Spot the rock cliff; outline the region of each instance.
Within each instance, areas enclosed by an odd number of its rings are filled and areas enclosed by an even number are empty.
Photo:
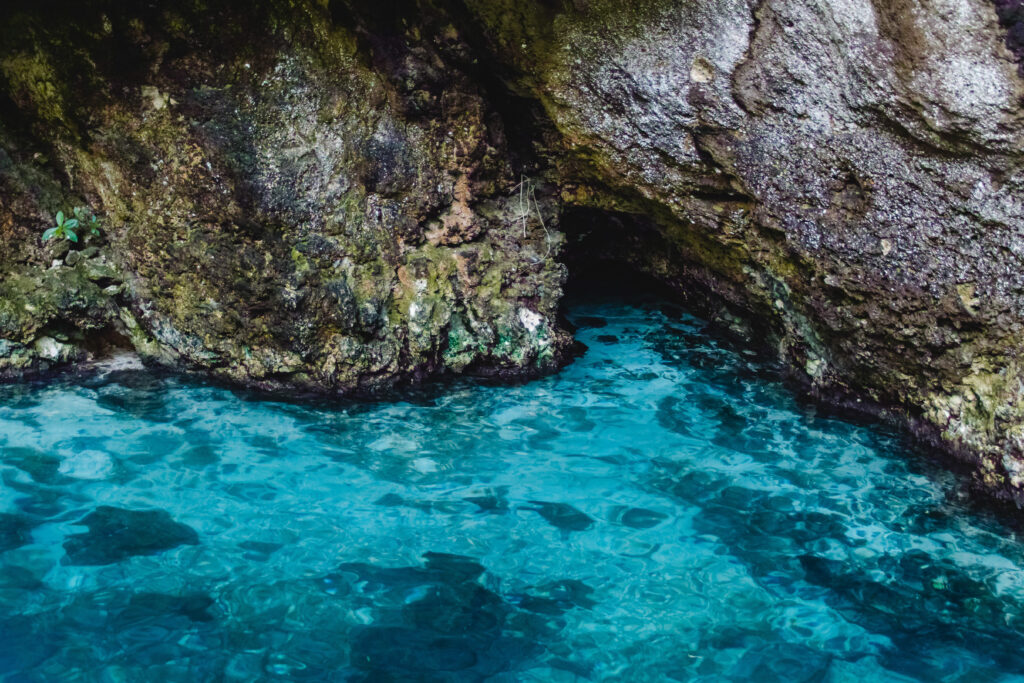
[[[208,5],[110,9],[100,3],[69,10],[58,24],[38,12],[22,11],[5,22],[0,72],[6,82],[5,119],[20,125],[33,145],[4,144],[5,267],[16,272],[0,297],[6,307],[0,332],[8,345],[0,363],[17,372],[81,358],[86,349],[68,329],[110,328],[154,362],[209,371],[218,376],[267,389],[338,391],[369,390],[446,370],[525,375],[557,368],[572,339],[554,322],[566,269],[553,258],[560,246],[552,202],[522,192],[498,118],[473,82],[441,61],[442,45],[410,51],[401,63],[375,63],[374,50],[317,4],[265,3],[254,8]],[[97,254],[72,266],[54,246],[39,244],[39,235],[57,209],[84,204],[104,216],[106,240]],[[98,262],[121,273],[102,289],[80,271]],[[74,296],[76,306],[50,298]],[[28,296],[47,297],[45,304],[27,301]]]
[[[989,493],[1024,501],[1024,369],[1019,355],[1024,317],[1024,127],[1019,4],[1002,0],[670,0],[281,2],[241,7],[223,1],[148,6],[87,1],[53,18],[36,6],[13,7],[0,30],[0,268],[0,371],[10,378],[80,361],[112,344],[130,344],[151,362],[202,371],[259,388],[335,392],[371,390],[450,371],[529,377],[565,362],[572,342],[557,316],[568,263],[607,259],[654,275],[710,315],[738,329],[756,330],[821,400],[880,411],[962,459]],[[88,205],[104,219],[104,235],[75,247],[40,243],[39,235],[57,209]]]

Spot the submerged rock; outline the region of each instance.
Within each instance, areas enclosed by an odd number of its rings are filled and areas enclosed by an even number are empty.
[[[28,519],[23,516],[7,513],[0,513],[0,552],[15,549],[29,542],[31,535],[31,524]]]
[[[612,521],[634,529],[645,529],[655,527],[667,518],[666,514],[656,511],[643,508],[617,506],[613,509],[612,516]]]
[[[520,635],[523,631],[546,632],[544,622],[516,609],[515,604],[477,582],[486,569],[471,558],[442,553],[427,553],[425,567],[384,568],[362,563],[344,564],[338,568],[337,581],[349,581],[360,594],[372,599],[376,607],[374,623],[353,628],[349,642],[351,663],[356,670],[364,672],[374,680],[388,679],[449,680],[456,674],[460,680],[481,680],[499,673],[528,668],[544,650],[537,642]],[[578,601],[587,602],[584,592]]]
[[[367,391],[450,372],[524,377],[551,370],[567,359],[572,341],[556,315],[569,264],[610,259],[654,275],[733,331],[755,329],[814,394],[826,401],[884,413],[964,458],[988,492],[1024,501],[1024,368],[1018,360],[1024,316],[1023,85],[1013,51],[1021,50],[1019,3],[972,0],[880,3],[874,0],[678,0],[551,2],[474,0],[458,5],[408,0],[384,12],[364,3],[258,2],[242,11],[228,3],[113,8],[79,2],[56,22],[43,10],[19,3],[5,12],[0,39],[0,377],[16,377],[84,361],[115,346],[132,346],[147,362],[197,370],[258,388],[336,393]],[[54,212],[88,204],[104,218],[104,234],[81,249],[37,240]],[[723,414],[722,438],[743,425]]]
[[[536,512],[553,526],[565,532],[583,531],[593,526],[594,520],[583,512],[568,504],[542,501],[530,501],[531,503],[540,506],[536,508],[525,507],[522,509]]]
[[[89,527],[89,532],[69,536],[63,545],[67,556],[64,563],[74,565],[103,565],[112,564],[132,556],[156,554],[183,545],[196,545],[200,542],[196,531],[187,525],[174,521],[165,510],[132,510],[101,505],[78,523]]]

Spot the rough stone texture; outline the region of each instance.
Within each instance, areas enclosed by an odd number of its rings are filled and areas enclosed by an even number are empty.
[[[1001,23],[1006,30],[1006,45],[1016,56],[1019,64],[1024,56],[1024,0],[993,0]],[[1024,76],[1024,64],[1020,64],[1019,69]]]
[[[611,250],[684,290],[697,284],[727,304],[771,325],[781,352],[820,396],[832,401],[867,399],[891,407],[922,431],[971,461],[984,487],[1018,497],[1024,492],[1024,390],[1019,355],[1024,304],[1024,211],[1022,207],[1023,89],[993,6],[981,0],[793,0],[618,3],[598,0],[576,4],[536,24],[517,22],[521,34],[509,41],[509,14],[540,14],[542,7],[504,8],[483,0],[473,3],[491,37],[492,50],[515,69],[517,87],[536,93],[562,141],[562,153],[553,153],[565,202],[625,214]]]
[[[557,261],[564,242],[556,220],[562,214],[578,258],[613,257],[653,274],[733,325],[757,323],[812,392],[827,401],[880,407],[971,464],[982,487],[1000,496],[1024,501],[1024,369],[1018,357],[1024,319],[1023,82],[1017,73],[1019,6],[1007,0],[571,0],[498,0],[304,3],[280,1],[234,10],[227,2],[138,8],[82,3],[59,24],[25,8],[0,25],[2,152],[0,167],[3,290],[0,294],[0,372],[10,375],[87,355],[86,341],[101,329],[128,339],[148,359],[265,388],[335,391],[370,389],[446,371],[528,375],[555,368],[571,344],[556,318],[565,270]],[[32,240],[56,208],[88,203],[106,217],[106,237],[91,258],[64,260]]]
[[[0,120],[0,291],[0,378],[7,376],[19,377],[56,366],[86,362],[104,349],[123,289],[120,273],[108,261],[107,254],[99,249],[102,240],[83,240],[82,249],[70,251],[66,242],[46,250],[38,248],[39,226],[48,227],[53,216],[41,207],[58,206],[67,198],[69,205],[82,204],[73,197],[66,197],[42,153],[17,142],[9,129]]]
[[[351,26],[335,25],[326,9],[311,3],[270,2],[234,10],[229,3],[116,9],[78,7],[60,24],[26,10],[5,23],[0,68],[16,112],[57,161],[66,185],[105,215],[110,256],[122,268],[129,292],[118,325],[148,359],[166,364],[210,370],[218,376],[265,388],[330,391],[369,390],[447,370],[529,375],[556,367],[572,340],[554,322],[565,271],[551,256],[559,250],[558,235],[540,223],[552,212],[550,201],[521,202],[500,127],[474,84],[442,63],[445,35],[396,56],[401,62],[373,65],[374,52],[361,48]],[[18,225],[18,238],[29,243],[61,203],[53,197],[39,198],[45,207],[6,217]],[[16,344],[35,349],[48,322],[36,317],[36,324],[19,323]]]

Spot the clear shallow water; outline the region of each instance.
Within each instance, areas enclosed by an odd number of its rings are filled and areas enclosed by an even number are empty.
[[[321,406],[254,401],[226,390],[137,373],[71,386],[0,389],[0,678],[15,680],[194,681],[198,680],[785,681],[1024,681],[1024,547],[1013,531],[956,505],[951,477],[921,468],[886,432],[822,417],[796,403],[764,367],[702,334],[700,322],[659,303],[603,302],[571,310],[588,354],[557,376],[514,388],[461,384],[402,402]]]

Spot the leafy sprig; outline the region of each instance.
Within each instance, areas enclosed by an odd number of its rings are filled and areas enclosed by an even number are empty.
[[[84,207],[74,207],[72,216],[65,216],[64,211],[58,211],[55,217],[55,225],[44,231],[41,238],[45,242],[55,238],[67,240],[74,243],[79,243],[79,230],[86,229],[90,235],[100,236],[101,221],[92,211]]]
[[[79,226],[79,219],[71,217],[65,217],[64,211],[58,211],[55,218],[56,225],[46,230],[42,236],[43,241],[48,241],[53,238],[62,238],[77,243],[79,240],[75,231]]]

